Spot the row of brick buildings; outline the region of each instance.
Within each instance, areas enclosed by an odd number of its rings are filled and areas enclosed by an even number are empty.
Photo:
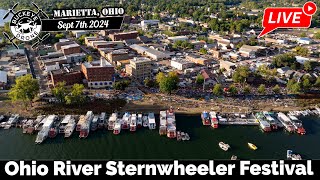
[[[54,70],[50,72],[51,79],[54,86],[59,82],[65,82],[67,86],[72,85],[78,83],[85,83],[90,88],[99,88],[110,87],[112,86],[114,81],[113,76],[115,71],[113,66],[108,62],[107,62],[105,58],[101,58],[100,61],[94,61],[90,63],[88,62],[82,63],[81,66],[77,66],[73,68],[66,68],[62,69]]]

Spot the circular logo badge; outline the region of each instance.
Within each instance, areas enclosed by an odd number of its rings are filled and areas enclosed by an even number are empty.
[[[41,31],[42,23],[40,18],[37,13],[34,12],[30,10],[21,10],[17,12],[13,15],[13,16],[10,23],[10,28],[13,35],[18,39],[22,41],[30,41],[34,39],[38,36]]]

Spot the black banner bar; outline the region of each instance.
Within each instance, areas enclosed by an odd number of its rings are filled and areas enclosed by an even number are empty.
[[[88,161],[70,161],[65,160],[61,161],[0,161],[0,177],[19,176],[73,176],[125,176],[148,175],[180,175],[203,176],[223,176],[227,175],[238,176],[288,176],[286,175],[311,176],[320,177],[320,160],[303,160],[299,161],[277,160],[240,160],[233,161],[231,160],[220,160],[198,161],[194,160],[190,161],[179,160],[171,161],[157,161],[153,160],[135,161],[124,160]]]
[[[120,29],[123,19],[122,15],[121,17],[117,16],[119,17],[111,17],[91,18],[79,18],[59,19],[42,19],[42,31],[64,31],[83,30],[99,30],[116,29]]]

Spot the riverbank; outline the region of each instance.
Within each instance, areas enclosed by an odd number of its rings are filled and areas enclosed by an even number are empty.
[[[140,112],[145,113],[150,112],[159,113],[159,111],[167,109],[171,106],[175,108],[176,113],[183,114],[199,114],[204,110],[221,112],[222,113],[243,113],[263,111],[269,111],[284,112],[311,109],[320,104],[320,98],[300,99],[302,98],[279,99],[275,98],[271,99],[250,99],[248,98],[244,99],[231,97],[217,98],[207,100],[201,99],[185,98],[181,96],[173,95],[169,96],[165,94],[157,93],[159,94],[153,94],[145,95],[142,100],[134,101],[127,101],[118,99],[110,100],[95,100],[82,106],[68,106],[60,104],[51,104],[44,102],[36,101],[38,102],[33,103],[33,107],[30,107],[26,110],[24,106],[20,103],[13,103],[4,94],[0,94],[0,114],[19,114],[25,117],[34,117],[40,114],[56,114],[60,115],[71,114],[85,114],[88,110],[92,110],[95,113],[108,112],[106,113],[119,112],[124,112],[128,111],[133,112]]]

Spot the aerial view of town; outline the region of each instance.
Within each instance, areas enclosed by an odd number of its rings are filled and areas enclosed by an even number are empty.
[[[34,0],[33,2],[25,0],[0,0],[0,159],[290,159],[294,160],[307,159],[320,159],[320,10],[313,14],[310,28],[278,29],[258,38],[263,29],[262,24],[264,9],[268,7],[301,7],[308,1],[304,0],[120,0]],[[43,32],[35,40],[28,42],[20,41],[12,32],[11,19],[20,9],[30,9],[43,18],[52,18],[54,9],[102,8],[105,7],[123,7],[125,12],[120,29],[59,31]],[[21,23],[21,28],[28,29],[23,27],[29,23]],[[315,4],[320,5],[320,0],[314,0]]]

